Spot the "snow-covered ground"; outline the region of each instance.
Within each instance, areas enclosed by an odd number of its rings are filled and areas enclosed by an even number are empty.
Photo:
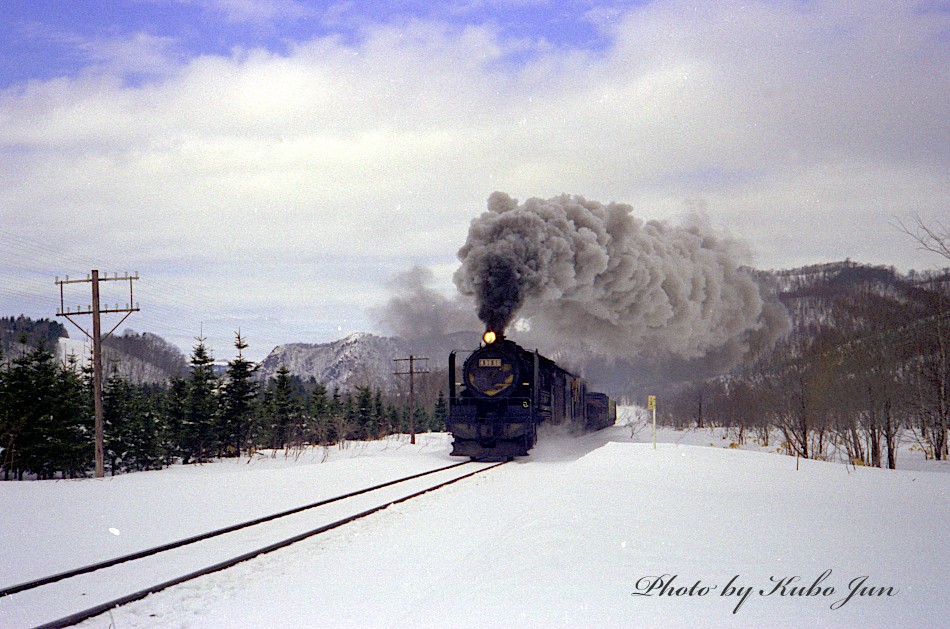
[[[947,464],[907,460],[910,470],[867,469],[731,448],[714,432],[661,430],[654,450],[648,428],[631,438],[630,428],[616,427],[580,438],[547,433],[531,456],[276,552],[153,595],[83,624],[89,627],[532,627],[793,627],[950,627],[950,476]],[[376,482],[449,463],[450,436],[430,433],[413,446],[403,437],[327,451],[317,448],[291,458],[280,454],[101,479],[0,483],[0,587],[331,496]],[[797,595],[817,582],[812,596]],[[0,627],[5,627],[3,602],[0,598]]]

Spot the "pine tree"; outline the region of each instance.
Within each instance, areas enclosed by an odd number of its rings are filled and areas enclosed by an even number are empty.
[[[165,459],[162,416],[158,409],[159,403],[155,396],[150,396],[144,386],[133,385],[123,376],[113,373],[107,381],[103,392],[105,435],[105,455],[113,475],[117,472],[156,469],[161,467]]]
[[[415,420],[414,422],[417,432],[428,432],[430,429],[431,420],[429,415],[424,408],[415,408],[413,413]]]
[[[328,397],[326,386],[321,383],[316,383],[311,394],[309,408],[309,427],[310,441],[317,444],[324,445],[331,443],[332,427],[332,400]]]
[[[168,455],[165,448],[165,437],[167,429],[161,409],[162,388],[154,385],[142,385],[136,389],[141,407],[141,413],[136,424],[136,439],[132,450],[131,463],[135,470],[161,469],[165,464]]]
[[[341,401],[342,405],[342,416],[345,420],[342,439],[347,440],[358,438],[359,425],[359,418],[358,407],[356,399],[349,390],[343,396]]]
[[[85,475],[94,458],[94,419],[92,378],[91,367],[84,372],[77,368],[75,358],[71,362],[71,366],[67,367],[55,361],[57,377],[54,387],[54,423],[55,427],[53,443],[56,450],[55,459],[57,463],[54,470],[69,478]]]
[[[34,474],[39,478],[52,478],[58,473],[71,477],[84,474],[91,462],[93,453],[91,399],[88,388],[78,372],[69,370],[58,364],[42,342],[38,347],[28,351],[14,360],[4,379],[4,424],[3,429],[5,478],[10,473],[21,480],[25,473]]]
[[[268,391],[267,410],[271,432],[271,447],[277,449],[284,448],[288,442],[300,440],[303,426],[302,421],[303,417],[302,406],[295,390],[294,383],[289,371],[285,366],[281,366],[272,380],[272,384]]]
[[[357,386],[356,395],[353,402],[354,406],[354,418],[358,433],[358,438],[363,439],[374,439],[378,433],[378,427],[374,422],[372,392],[369,386]]]
[[[204,338],[198,338],[199,344],[195,346],[190,360],[191,370],[188,385],[187,410],[185,421],[182,428],[182,439],[181,443],[183,462],[187,463],[191,460],[198,462],[207,461],[217,450],[217,433],[215,423],[218,402],[217,395],[218,380],[213,369],[213,358],[204,344]]]
[[[11,471],[13,450],[12,446],[14,441],[13,426],[13,411],[9,402],[8,381],[9,365],[4,361],[2,347],[0,347],[0,468],[3,472],[4,480],[8,480]]]
[[[388,405],[386,413],[386,422],[388,426],[388,430],[389,434],[402,432],[402,426],[403,418],[399,408],[393,405]]]
[[[248,346],[238,331],[236,335],[235,347],[239,350],[237,357],[229,361],[222,393],[219,423],[219,443],[222,451],[218,453],[228,456],[239,456],[241,451],[249,445],[257,403],[259,388],[253,377],[259,366],[243,358],[243,352]]]
[[[448,417],[448,407],[444,391],[440,390],[439,392],[432,419],[432,425],[430,426],[430,430],[440,432],[445,431]]]
[[[183,445],[188,412],[188,381],[183,378],[173,377],[163,395],[161,402],[162,428],[162,450],[165,457],[165,464],[171,465],[176,457],[180,457],[184,460],[184,450]]]
[[[377,427],[377,438],[382,438],[389,434],[390,432],[386,415],[386,410],[382,400],[382,393],[378,388],[374,394],[373,409],[374,422]]]
[[[107,380],[103,389],[104,456],[112,475],[125,468],[134,435],[131,424],[135,421],[136,412],[132,388],[128,380],[120,375],[114,370]]]

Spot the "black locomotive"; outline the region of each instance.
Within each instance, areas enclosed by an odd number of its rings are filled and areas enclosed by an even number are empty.
[[[515,343],[490,331],[483,336],[484,343],[464,361],[461,382],[456,377],[456,352],[451,353],[449,359],[450,408],[447,428],[454,438],[452,454],[481,460],[506,459],[526,455],[536,442],[538,426],[542,423],[565,424],[576,430],[597,430],[613,424],[616,419],[616,405],[605,394],[588,391],[584,381],[537,352],[527,351]]]

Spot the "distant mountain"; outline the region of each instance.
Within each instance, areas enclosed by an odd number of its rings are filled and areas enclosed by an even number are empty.
[[[417,358],[428,358],[427,364],[422,362],[417,364],[416,369],[427,369],[431,372],[446,370],[449,352],[458,349],[472,349],[478,345],[478,334],[474,332],[461,332],[448,335],[409,340],[363,333],[352,334],[341,340],[320,344],[292,343],[278,346],[266,357],[259,372],[261,378],[272,378],[282,365],[292,373],[306,380],[312,378],[330,388],[351,389],[361,385],[389,387],[395,385],[397,378],[392,372],[408,370],[408,364],[393,362],[398,358],[407,358],[411,355]]]

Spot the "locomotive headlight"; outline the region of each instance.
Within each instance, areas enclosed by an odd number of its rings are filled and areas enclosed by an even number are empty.
[[[483,336],[483,340],[486,344],[490,344],[494,343],[497,337],[495,332],[491,330],[487,330]]]

